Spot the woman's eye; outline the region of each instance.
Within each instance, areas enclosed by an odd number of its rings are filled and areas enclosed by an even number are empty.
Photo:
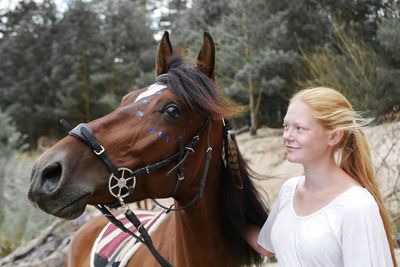
[[[181,114],[181,110],[180,109],[177,105],[173,104],[169,104],[163,109],[164,113],[168,115],[170,117],[174,119],[176,119],[180,118]]]

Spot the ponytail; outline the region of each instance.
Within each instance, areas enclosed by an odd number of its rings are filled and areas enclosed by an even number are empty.
[[[347,136],[343,144],[339,166],[348,174],[371,193],[377,203],[383,223],[388,241],[394,267],[398,267],[394,249],[394,241],[392,235],[391,222],[389,214],[385,207],[384,202],[374,175],[369,147],[364,134],[360,128],[357,128],[347,132]]]

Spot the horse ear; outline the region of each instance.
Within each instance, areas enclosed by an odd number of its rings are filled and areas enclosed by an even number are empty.
[[[171,44],[169,38],[169,32],[165,31],[158,47],[156,61],[156,76],[158,76],[167,72],[168,71],[167,62],[168,60],[171,56],[173,52]]]
[[[197,68],[206,75],[213,80],[214,80],[215,53],[215,47],[213,39],[209,33],[204,31],[204,35],[203,44],[199,53],[197,60]]]

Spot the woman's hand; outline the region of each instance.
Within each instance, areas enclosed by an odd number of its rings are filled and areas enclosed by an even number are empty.
[[[275,254],[265,249],[257,243],[258,238],[261,228],[257,226],[253,225],[248,225],[248,227],[246,235],[246,240],[250,247],[252,247],[255,251],[261,255],[268,257],[271,257]]]

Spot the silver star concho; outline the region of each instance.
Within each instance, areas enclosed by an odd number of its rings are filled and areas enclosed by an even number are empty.
[[[136,183],[136,177],[131,174],[133,173],[130,169],[122,167],[123,168],[119,168],[117,173],[115,174],[111,174],[109,178],[109,192],[115,197],[120,200],[122,200],[126,197],[132,192],[135,187]]]

